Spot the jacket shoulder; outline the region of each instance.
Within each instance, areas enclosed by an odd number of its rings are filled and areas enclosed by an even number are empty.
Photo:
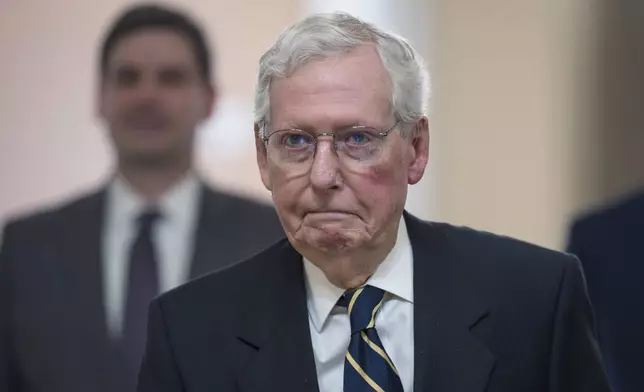
[[[467,268],[480,269],[502,270],[506,268],[525,270],[529,270],[534,268],[542,270],[558,270],[568,263],[575,261],[575,257],[566,253],[551,249],[504,235],[496,234],[467,227],[456,226],[445,223],[441,223],[418,221],[433,232],[432,236],[439,237],[438,243],[450,254],[452,258],[468,264]]]
[[[449,271],[460,280],[455,284],[464,284],[479,288],[480,292],[495,298],[492,302],[503,302],[502,296],[515,297],[521,294],[535,301],[547,293],[554,294],[559,290],[559,286],[567,270],[579,268],[579,260],[574,256],[517,239],[465,227],[458,227],[443,223],[425,223],[430,229],[426,231],[427,243],[432,245],[420,245],[426,247],[427,260],[421,260],[417,262],[443,263],[442,271]],[[424,239],[419,237],[416,242]]]
[[[223,207],[227,210],[232,210],[237,213],[242,213],[249,216],[263,215],[276,216],[274,207],[268,202],[257,199],[253,199],[233,193],[216,190],[208,186],[205,186],[205,197],[209,199],[210,201]]]
[[[598,208],[586,212],[577,217],[574,221],[572,226],[572,230],[581,230],[583,231],[601,229],[602,227],[606,230],[611,230],[624,225],[631,221],[641,221],[644,214],[644,192],[639,192],[617,200]]]
[[[165,302],[180,302],[184,300],[189,301],[204,292],[225,292],[231,294],[233,290],[243,290],[248,287],[256,287],[261,281],[266,282],[276,270],[276,264],[279,264],[284,248],[289,246],[287,239],[283,239],[278,242],[245,260],[231,265],[222,269],[209,273],[186,283],[161,295],[159,299]]]
[[[232,265],[223,269],[212,272],[188,282],[159,296],[156,301],[167,317],[178,323],[187,325],[192,324],[217,324],[217,328],[226,329],[227,321],[240,310],[248,306],[254,306],[258,295],[271,295],[266,292],[273,282],[280,270],[281,257],[284,253],[284,248],[289,246],[287,240],[283,239],[270,247],[241,262]],[[209,318],[214,317],[209,309],[217,309],[216,322]]]
[[[4,226],[2,243],[12,238],[27,234],[31,236],[49,232],[52,230],[58,230],[59,224],[95,208],[100,208],[100,204],[104,193],[103,189],[82,194],[74,198],[65,200],[58,203],[41,207],[34,211],[13,216],[9,218]]]
[[[555,305],[565,281],[571,276],[579,276],[584,279],[580,262],[575,256],[509,237],[462,227],[443,226],[446,248],[451,255],[448,260],[454,264],[451,269],[460,280],[456,284],[471,287],[484,302],[492,305],[499,314],[504,314],[508,317],[515,317],[518,311],[544,315],[549,314]]]

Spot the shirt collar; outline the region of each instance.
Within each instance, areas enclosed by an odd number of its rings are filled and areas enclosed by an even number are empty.
[[[162,214],[164,221],[171,221],[188,222],[191,216],[194,215],[190,209],[196,205],[195,201],[199,195],[199,181],[195,175],[190,173],[164,193],[160,198],[156,206]],[[113,219],[115,219],[119,222],[131,222],[148,207],[150,203],[145,200],[141,195],[137,193],[125,178],[121,176],[116,176],[110,185],[109,190],[109,203]]]
[[[394,295],[397,299],[413,303],[413,258],[411,244],[409,239],[405,222],[401,216],[396,242],[393,248],[375,272],[366,283]],[[330,283],[322,271],[310,261],[304,258],[304,265],[306,280],[308,310],[314,326],[318,332],[322,331],[327,319],[345,290]]]

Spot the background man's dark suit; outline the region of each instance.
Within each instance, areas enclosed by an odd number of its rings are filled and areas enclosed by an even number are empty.
[[[589,294],[596,314],[598,337],[608,375],[616,392],[644,392],[644,200],[644,193],[622,202],[587,215],[575,222],[570,235],[569,250],[580,258],[587,277]]]
[[[36,214],[8,224],[4,233],[0,277],[0,382],[0,392],[84,392],[121,391],[119,374],[110,371],[114,364],[110,362],[109,343],[106,327],[102,287],[101,244],[101,233],[105,201],[105,190],[50,211]],[[196,277],[250,256],[283,236],[274,208],[203,188],[190,276]],[[104,389],[97,391],[96,385],[104,385]]]
[[[545,392],[608,391],[593,334],[591,308],[587,299],[582,272],[577,259],[516,241],[442,224],[429,224],[407,215],[406,220],[414,258],[415,386],[417,392]],[[316,372],[309,330],[306,294],[301,256],[284,240],[275,246],[236,266],[192,282],[162,296],[151,305],[147,350],[140,376],[139,392],[273,391],[294,392],[318,391]]]

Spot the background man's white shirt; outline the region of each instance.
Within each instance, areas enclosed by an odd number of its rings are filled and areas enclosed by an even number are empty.
[[[123,178],[116,177],[108,188],[106,214],[103,225],[102,251],[103,281],[106,317],[108,330],[112,337],[120,336],[123,327],[127,290],[130,250],[138,231],[137,220],[140,214],[150,207],[139,195],[135,193]],[[155,206],[163,216],[154,226],[153,236],[159,275],[159,282],[161,293],[174,288],[187,281],[189,277],[201,192],[201,184],[194,174],[190,174],[166,192]]]

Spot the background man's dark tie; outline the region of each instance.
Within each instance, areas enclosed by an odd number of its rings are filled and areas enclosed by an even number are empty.
[[[148,307],[153,298],[159,295],[159,276],[154,241],[152,237],[154,226],[161,216],[158,210],[150,210],[141,214],[137,221],[138,225],[138,234],[133,243],[130,251],[127,293],[127,302],[125,312],[123,334],[119,345],[127,371],[134,383],[137,377],[145,345]]]

